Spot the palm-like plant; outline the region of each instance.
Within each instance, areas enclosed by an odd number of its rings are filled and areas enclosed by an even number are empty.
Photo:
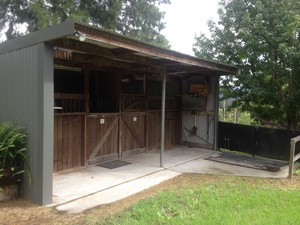
[[[12,184],[15,184],[21,180],[22,175],[25,171],[24,168],[25,164],[27,164],[28,154],[26,147],[26,141],[27,133],[23,127],[20,124],[11,122],[0,123],[0,186],[4,186]]]

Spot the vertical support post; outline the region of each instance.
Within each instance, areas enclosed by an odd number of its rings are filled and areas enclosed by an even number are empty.
[[[218,130],[219,112],[219,76],[215,76],[215,105],[214,126],[214,150],[217,151],[218,149]],[[224,116],[225,114],[225,103],[224,105]],[[224,118],[225,120],[225,117]]]
[[[223,111],[222,109],[223,113],[223,120],[225,123],[226,113],[226,100],[223,100],[222,104],[223,102]]]
[[[121,84],[122,78],[122,74],[118,69],[118,73],[116,77],[117,87],[117,95],[119,111],[119,115],[118,130],[118,156],[119,158],[122,157],[122,137],[123,139],[122,132],[122,95],[121,97],[122,91],[122,82]]]
[[[287,177],[292,178],[293,171],[294,167],[294,163],[295,147],[295,140],[293,139],[291,139],[290,144],[290,153],[289,168],[289,176]]]
[[[163,167],[163,163],[164,149],[165,145],[164,141],[165,137],[165,109],[166,91],[166,72],[164,69],[161,74],[162,76],[162,91],[161,96],[162,94],[161,107],[161,135],[160,152],[160,167]]]
[[[53,45],[45,43],[41,43],[37,45],[37,50],[36,54],[37,58],[36,69],[36,77],[38,84],[36,89],[38,97],[34,107],[38,111],[34,111],[30,113],[37,113],[37,117],[34,126],[38,126],[34,133],[31,133],[32,148],[30,152],[31,161],[34,161],[30,164],[32,171],[32,187],[29,188],[28,184],[26,185],[30,199],[34,202],[43,205],[52,203],[53,191],[53,160],[54,138],[54,112],[53,108],[54,104],[54,83],[53,60]],[[24,101],[30,100],[25,95],[20,98]],[[32,109],[25,108],[25,113]],[[29,70],[23,66],[24,70],[27,71]],[[38,139],[36,141],[32,138]],[[20,95],[23,92],[19,92]],[[32,145],[36,144],[36,146]]]
[[[149,143],[148,138],[149,134],[148,125],[148,96],[147,91],[148,93],[147,86],[147,77],[145,73],[144,75],[144,89],[145,105],[145,115],[144,124],[145,128],[144,129],[145,151],[147,154],[148,150]]]
[[[234,108],[234,123],[237,124],[238,123],[237,112],[237,108]]]
[[[84,150],[82,156],[82,163],[85,167],[87,164],[87,132],[88,134],[87,128],[87,116],[89,113],[89,71],[90,70],[86,69],[84,71],[84,108],[85,115],[84,116],[84,141],[83,139],[84,145]]]

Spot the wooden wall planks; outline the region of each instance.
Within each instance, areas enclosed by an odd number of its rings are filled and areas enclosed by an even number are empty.
[[[115,115],[113,113],[112,115],[106,114],[104,118],[96,117],[97,118],[92,117],[88,117],[87,122],[87,130],[88,128],[87,135],[87,159],[90,159],[89,158],[97,144],[101,141],[105,134],[107,130],[112,124],[115,119]],[[117,154],[118,152],[118,122],[112,129],[111,131],[105,140],[102,146],[98,152],[95,157],[106,156],[106,155]],[[101,124],[101,118],[103,122]]]
[[[55,115],[54,122],[54,153],[53,172],[57,172],[65,170],[82,166],[81,162],[82,156],[83,145],[84,119],[84,115]]]
[[[122,141],[122,151],[125,152],[129,150],[132,150],[145,148],[145,130],[144,132],[145,126],[145,115],[132,115],[129,113],[127,113],[126,116],[122,116],[122,131],[123,137],[121,141]]]
[[[174,111],[168,111],[166,112],[165,133],[165,146],[166,148],[170,148],[175,146],[180,145],[180,139],[181,125],[180,112]],[[161,112],[159,111],[155,111],[151,112],[152,111],[148,112],[148,149],[151,150],[159,149],[160,147],[160,130],[161,116]]]

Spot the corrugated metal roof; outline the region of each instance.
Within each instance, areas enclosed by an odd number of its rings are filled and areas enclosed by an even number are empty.
[[[23,48],[34,45],[38,43],[46,42],[57,39],[62,38],[68,35],[74,34],[75,30],[75,22],[71,21],[67,21],[58,25],[49,27],[23,36],[10,40],[4,42],[0,44],[0,55],[8,52]]]
[[[81,23],[69,21],[63,23],[11,40],[0,44],[0,54],[33,45],[42,42],[51,42],[58,50],[62,51],[62,48],[68,52],[69,60],[77,61],[77,63],[95,63],[99,64],[102,61],[110,60],[110,64],[113,64],[123,68],[128,67],[133,67],[138,68],[144,72],[148,70],[152,72],[156,70],[166,69],[167,73],[177,76],[184,74],[218,75],[237,74],[238,68],[217,62],[202,59],[152,45],[109,31],[93,26]],[[86,38],[84,41],[80,41],[76,32],[84,34]],[[59,60],[64,60],[61,56]]]

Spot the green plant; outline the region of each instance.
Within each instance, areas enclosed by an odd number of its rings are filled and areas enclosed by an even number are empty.
[[[24,168],[27,163],[28,157],[28,153],[26,147],[26,141],[27,133],[24,128],[20,124],[11,122],[4,122],[0,124],[0,169],[0,186],[4,186],[17,183],[21,180],[22,176],[25,171]]]

